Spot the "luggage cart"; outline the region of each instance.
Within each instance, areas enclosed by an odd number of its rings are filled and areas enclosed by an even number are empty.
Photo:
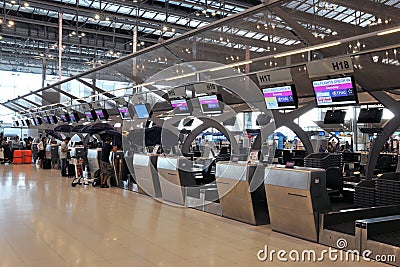
[[[72,159],[71,161],[72,163],[75,167],[75,177],[71,184],[72,187],[74,187],[79,184],[80,185],[87,185],[92,184],[92,186],[95,186],[99,184],[99,183],[98,179],[92,178],[94,179],[89,179],[83,175],[84,165],[84,160],[82,159]]]

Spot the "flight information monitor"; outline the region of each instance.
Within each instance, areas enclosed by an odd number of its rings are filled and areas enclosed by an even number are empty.
[[[298,102],[296,91],[294,85],[290,86],[285,86],[269,88],[263,89],[263,93],[267,108],[268,109],[293,109],[297,108]]]
[[[47,118],[49,118],[49,123],[52,124],[57,124],[58,121],[56,116],[52,115],[51,115]]]
[[[99,109],[95,110],[96,115],[99,120],[108,120],[109,116],[108,111],[105,109]]]
[[[42,123],[42,118],[41,117],[37,117],[33,120],[35,120],[35,125],[41,125]]]
[[[317,104],[317,106],[322,107],[328,106],[349,105],[358,103],[357,92],[355,84],[353,77],[342,77],[344,78],[339,78],[324,80],[314,81],[312,82]]]
[[[135,112],[138,118],[141,119],[146,119],[150,117],[150,109],[149,105],[145,104],[138,104],[134,105]]]
[[[201,110],[203,114],[209,114],[222,113],[222,110],[223,108],[218,99],[217,95],[209,95],[211,96],[206,96],[198,97],[199,102],[200,104]]]
[[[76,112],[71,113],[69,115],[69,119],[71,123],[77,123],[79,120],[80,119],[78,113]]]
[[[122,106],[124,107],[118,107],[118,110],[120,114],[121,119],[126,120],[131,119],[132,117],[127,106]]]
[[[183,99],[176,99],[178,100],[173,100],[171,101],[171,105],[174,110],[174,114],[177,115],[191,115],[192,110],[187,100]]]
[[[91,111],[85,111],[84,113],[88,122],[92,122],[96,121],[97,117],[96,112],[93,110],[89,110]]]
[[[65,114],[61,114],[60,117],[62,121],[62,122],[67,123],[70,121],[69,116],[67,113]]]
[[[50,123],[49,118],[48,116],[43,116],[43,121],[44,123],[49,124]]]

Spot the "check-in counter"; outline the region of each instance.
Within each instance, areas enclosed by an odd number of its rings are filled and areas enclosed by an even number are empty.
[[[190,186],[195,186],[196,184],[193,172],[190,171],[195,168],[193,168],[193,162],[188,160],[182,156],[159,156],[157,163],[157,167],[159,176],[162,199],[166,201],[180,205],[185,205],[185,187]]]
[[[269,224],[269,218],[267,201],[263,182],[264,178],[264,172],[265,168],[259,164],[249,164],[246,162],[218,162],[216,166],[216,179],[220,201],[222,214],[225,217],[233,219],[254,225]]]
[[[280,232],[312,241],[318,242],[319,216],[321,212],[329,211],[330,207],[330,202],[326,187],[326,177],[325,170],[321,169],[307,168],[283,168],[273,167],[271,168],[266,168],[265,175],[265,188],[267,196],[271,226],[274,231]]]
[[[138,192],[142,194],[146,194],[155,197],[161,197],[161,191],[159,178],[157,168],[158,155],[154,154],[142,154],[138,153],[133,155],[133,165],[136,181],[138,188]]]
[[[91,178],[94,178],[95,174],[95,172],[99,170],[100,168],[99,164],[99,160],[101,156],[101,153],[102,149],[100,148],[97,148],[93,149],[88,149],[87,154],[88,164]]]

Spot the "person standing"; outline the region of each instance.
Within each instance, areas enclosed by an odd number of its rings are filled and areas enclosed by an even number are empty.
[[[42,138],[39,144],[38,145],[38,155],[40,163],[39,162],[40,168],[43,168],[43,162],[45,158],[46,150],[45,151],[46,147],[46,137],[42,137]]]
[[[64,177],[68,176],[67,175],[67,164],[68,152],[72,151],[68,148],[68,144],[71,138],[70,137],[66,137],[61,144],[60,151],[61,169],[61,175]]]
[[[100,163],[100,168],[101,188],[109,188],[107,182],[111,175],[112,167],[109,159],[111,151],[115,152],[117,150],[116,146],[112,146],[111,143],[111,138],[107,137],[102,147],[102,153]]]

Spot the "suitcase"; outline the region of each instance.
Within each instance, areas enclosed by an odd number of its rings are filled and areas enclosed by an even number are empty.
[[[74,179],[76,175],[75,170],[75,165],[73,164],[68,164],[67,169],[68,177],[74,177]]]
[[[43,158],[43,165],[42,163],[43,169],[51,169],[52,167],[52,163],[51,159],[49,159],[45,158],[44,160]]]

